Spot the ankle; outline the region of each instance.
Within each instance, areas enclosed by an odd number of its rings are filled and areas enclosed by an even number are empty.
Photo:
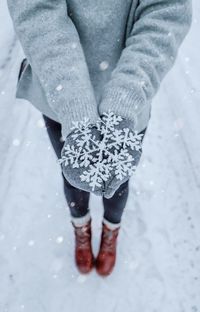
[[[114,230],[120,228],[121,224],[121,222],[117,223],[113,223],[109,221],[105,218],[103,218],[103,224],[105,224],[110,230]]]
[[[79,217],[75,217],[71,216],[71,222],[74,227],[80,227],[84,226],[90,222],[91,220],[90,210],[85,216]]]

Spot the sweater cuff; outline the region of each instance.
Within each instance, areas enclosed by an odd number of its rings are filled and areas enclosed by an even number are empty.
[[[71,132],[70,130],[73,125],[73,122],[78,122],[83,121],[86,117],[91,123],[95,123],[99,117],[98,112],[97,105],[94,93],[89,81],[90,80],[85,80],[83,85],[81,86],[76,83],[72,81],[66,82],[64,79],[56,80],[56,86],[47,86],[51,91],[47,92],[46,94],[49,105],[56,115],[58,119],[62,126],[62,136],[64,141],[67,135]]]
[[[97,121],[99,117],[98,111],[97,109],[97,105],[95,101],[92,101],[92,98],[87,97],[83,97],[75,98],[75,97],[72,99],[67,101],[67,103],[61,106],[58,114],[58,118],[62,126],[62,137],[64,141],[71,131],[71,129],[73,126],[73,122],[78,122],[83,121],[87,118],[91,124],[95,124]]]
[[[113,112],[117,115],[119,115],[128,120],[132,123],[132,127],[133,129],[136,125],[137,127],[138,120],[138,116],[144,108],[145,106],[145,101],[143,97],[138,95],[138,92],[135,92],[135,90],[131,90],[124,87],[118,86],[120,87],[112,87],[105,89],[105,90],[102,96],[101,101],[99,105],[99,111],[100,117],[104,112],[108,112],[109,110]]]

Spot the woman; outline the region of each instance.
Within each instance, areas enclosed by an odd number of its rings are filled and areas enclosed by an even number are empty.
[[[73,123],[88,118],[88,129],[92,129],[91,136],[100,146],[102,132],[99,131],[99,115],[104,124],[104,117],[110,111],[122,118],[122,126],[116,129],[122,133],[124,129],[144,134],[150,118],[152,100],[158,89],[162,80],[174,63],[179,48],[190,27],[192,13],[191,0],[104,0],[100,1],[80,0],[8,0],[8,5],[15,29],[24,50],[27,61],[22,63],[16,96],[28,100],[43,113],[50,139],[59,158],[73,141],[74,136]],[[84,170],[79,176],[74,165],[62,166],[66,196],[71,213],[76,239],[75,253],[77,266],[81,272],[86,273],[90,272],[94,264],[94,259],[91,246],[91,219],[88,208],[89,193],[93,190],[84,178]],[[126,203],[128,192],[128,174],[122,182],[116,180],[116,173],[109,169],[108,172],[111,177],[109,186],[100,180],[96,195],[104,195],[104,215],[100,248],[95,264],[98,273],[104,276],[110,274],[113,269],[116,258],[116,246],[122,214]],[[78,148],[81,140],[77,139],[74,143],[74,149]],[[60,142],[61,133],[65,144]],[[88,162],[92,166],[92,157]],[[137,164],[140,159],[136,154]],[[113,135],[117,133],[113,127]],[[111,132],[109,139],[113,140]],[[106,160],[104,155],[101,162]]]

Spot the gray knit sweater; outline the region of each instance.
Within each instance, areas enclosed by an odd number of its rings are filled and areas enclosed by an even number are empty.
[[[174,63],[178,49],[189,29],[192,17],[192,9],[191,0],[8,0],[8,5],[15,29],[27,58],[28,63],[17,86],[16,97],[27,99],[43,113],[53,119],[62,123],[62,132],[65,137],[68,133],[73,121],[78,121],[88,116],[91,122],[95,122],[99,115],[110,109],[114,112],[130,120],[136,130],[141,131],[147,126],[150,116],[151,102],[159,87],[162,80]]]

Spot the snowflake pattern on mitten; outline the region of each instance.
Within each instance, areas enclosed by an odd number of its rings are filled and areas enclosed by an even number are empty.
[[[105,188],[106,182],[112,179],[113,173],[116,179],[123,181],[124,177],[130,177],[135,172],[136,166],[136,160],[130,151],[136,151],[141,154],[141,143],[143,134],[139,134],[128,128],[120,128],[120,124],[123,124],[123,118],[114,114],[113,112],[109,111],[108,113],[104,113],[102,117],[98,120],[96,125],[97,129],[101,135],[101,140],[96,140],[91,131],[92,128],[87,118],[81,122],[74,122],[72,130],[73,132],[72,137],[74,141],[73,145],[68,144],[64,146],[61,159],[58,161],[65,166],[72,166],[72,168],[83,168],[82,172],[80,175],[80,180],[89,184],[91,191],[95,192],[95,188]]]

